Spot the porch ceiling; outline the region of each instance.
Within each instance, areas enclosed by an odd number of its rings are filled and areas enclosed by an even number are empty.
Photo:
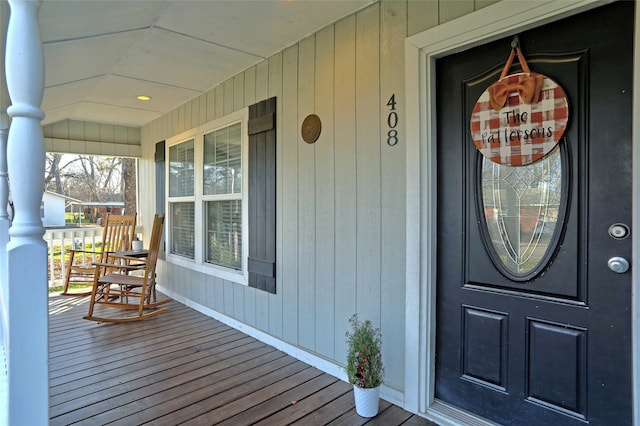
[[[264,0],[211,0],[67,1],[58,0],[42,2],[39,15],[46,70],[44,97],[42,107],[46,115],[43,125],[67,119],[132,126],[141,126],[215,86],[237,73],[255,64],[323,27],[362,8],[374,0],[292,0],[286,1]],[[138,101],[135,96],[144,94],[153,98],[146,102]],[[5,17],[8,9],[6,0],[0,0]]]

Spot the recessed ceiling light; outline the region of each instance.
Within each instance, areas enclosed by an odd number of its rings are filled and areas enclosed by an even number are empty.
[[[137,98],[138,100],[143,101],[147,101],[151,100],[151,97],[146,95],[138,95]]]

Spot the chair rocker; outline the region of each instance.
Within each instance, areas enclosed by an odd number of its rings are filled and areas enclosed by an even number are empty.
[[[123,250],[129,250],[135,234],[136,218],[136,214],[130,215],[113,215],[107,214],[102,234],[102,243],[100,251],[89,251],[81,249],[75,249],[70,250],[70,257],[66,267],[63,290],[61,295],[68,296],[86,296],[91,294],[90,290],[78,291],[70,291],[70,285],[91,286],[94,280],[94,274],[96,269],[92,262],[106,262],[106,256],[111,253]]]
[[[156,265],[159,252],[164,221],[164,215],[155,215],[147,258],[142,259],[137,257],[115,254],[109,254],[107,262],[95,263],[95,273],[88,314],[84,319],[101,322],[127,322],[140,320],[155,316],[168,311],[167,308],[156,309],[162,305],[171,301],[171,299],[165,299],[160,301],[152,300],[152,296],[155,291],[155,279]],[[135,311],[135,313],[122,315],[114,314],[119,310]],[[93,313],[97,305],[101,315],[104,311],[108,316],[98,316]],[[105,308],[116,308],[111,310]]]

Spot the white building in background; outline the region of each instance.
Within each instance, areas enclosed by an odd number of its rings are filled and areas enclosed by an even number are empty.
[[[41,207],[41,217],[44,227],[52,227],[65,226],[65,214],[67,205],[72,203],[77,204],[81,203],[81,200],[70,197],[51,191],[44,191]]]

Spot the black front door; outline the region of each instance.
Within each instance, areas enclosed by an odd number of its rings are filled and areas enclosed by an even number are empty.
[[[555,151],[531,165],[520,167],[499,166],[482,157],[471,138],[469,123],[475,102],[491,83],[497,81],[510,51],[511,37],[437,60],[438,156],[436,399],[502,424],[527,425],[593,424],[617,425],[632,424],[631,327],[631,271],[623,272],[624,261],[631,258],[632,176],[632,101],[634,2],[618,2],[519,34],[520,44],[532,71],[546,75],[563,87],[569,102],[570,118],[564,136]]]

